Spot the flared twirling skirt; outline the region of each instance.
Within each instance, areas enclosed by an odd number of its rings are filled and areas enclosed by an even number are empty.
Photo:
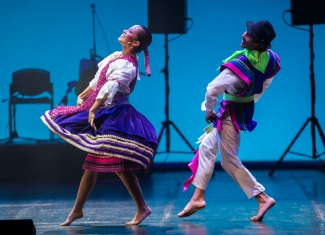
[[[98,109],[95,113],[96,117],[94,122],[97,128],[96,132],[88,122],[88,110],[77,113],[69,116],[65,115],[51,118],[51,110],[46,112],[41,118],[44,123],[56,134],[69,143],[84,151],[88,152],[83,168],[99,172],[114,172],[131,169],[147,168],[147,166],[153,158],[154,152],[157,146],[157,139],[156,132],[152,124],[130,104],[122,104],[111,107]]]

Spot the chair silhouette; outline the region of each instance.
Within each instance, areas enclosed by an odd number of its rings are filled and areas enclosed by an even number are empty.
[[[50,81],[50,72],[41,69],[27,68],[29,69],[24,69],[13,72],[12,77],[12,82],[10,85],[9,113],[9,129],[10,133],[9,142],[11,142],[16,138],[28,140],[40,141],[44,141],[44,140],[32,138],[19,137],[16,129],[16,104],[49,104],[51,109],[53,109],[53,85]],[[54,140],[54,135],[50,130],[50,140]],[[50,96],[42,96],[46,91]]]

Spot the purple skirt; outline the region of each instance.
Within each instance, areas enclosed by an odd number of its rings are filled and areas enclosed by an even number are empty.
[[[145,169],[152,159],[157,146],[157,139],[156,132],[152,124],[130,104],[122,104],[107,108],[100,108],[95,112],[96,117],[94,122],[97,128],[96,132],[88,122],[88,110],[68,116],[67,115],[59,116],[53,119],[50,116],[51,111],[47,111],[41,118],[44,123],[48,126],[51,131],[58,135],[69,143],[89,153],[103,156],[120,158],[140,164]]]

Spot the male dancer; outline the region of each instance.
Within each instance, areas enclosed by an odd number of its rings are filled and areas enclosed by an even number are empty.
[[[271,42],[276,36],[273,26],[267,20],[263,20],[255,23],[249,21],[246,22],[247,30],[242,36],[241,47],[245,49],[241,51],[236,51],[233,55],[226,59],[220,68],[220,73],[213,81],[208,84],[204,102],[202,104],[202,109],[206,114],[206,122],[214,124],[207,134],[202,138],[202,142],[193,160],[189,165],[193,173],[192,177],[186,181],[184,191],[187,189],[190,183],[197,187],[192,198],[183,210],[177,215],[180,217],[187,217],[206,206],[204,197],[207,186],[213,172],[217,154],[220,150],[221,164],[223,168],[244,191],[248,198],[255,197],[259,205],[257,214],[250,219],[252,221],[262,221],[265,214],[275,204],[275,200],[267,195],[264,188],[246,168],[238,157],[240,138],[240,131],[252,131],[258,122],[253,121],[254,105],[261,96],[270,85],[274,77],[280,69],[280,60],[277,54],[270,50]],[[223,93],[223,98],[219,103],[219,108],[216,114],[214,111],[219,96]]]

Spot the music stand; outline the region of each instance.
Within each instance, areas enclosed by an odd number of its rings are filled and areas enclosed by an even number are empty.
[[[313,25],[310,21],[309,23],[309,27],[310,41],[309,45],[310,49],[310,73],[311,95],[311,113],[312,113],[311,117],[307,119],[297,134],[287,148],[281,157],[273,168],[269,173],[269,176],[273,176],[273,175],[275,171],[279,166],[283,160],[287,153],[290,153],[314,159],[318,159],[324,164],[320,157],[324,154],[325,154],[325,152],[318,154],[316,148],[316,127],[318,131],[324,146],[325,146],[325,136],[323,131],[321,127],[315,114],[315,102],[316,94],[315,83],[314,66],[314,62],[313,39],[314,36],[313,31]],[[312,149],[312,156],[300,153],[290,151],[290,150],[292,146],[310,121],[311,125]]]

